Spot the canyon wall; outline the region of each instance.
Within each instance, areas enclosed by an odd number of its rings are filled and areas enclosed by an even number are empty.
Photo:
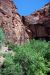
[[[20,16],[17,11],[18,10],[14,4],[12,0],[0,0],[0,28],[3,28],[4,34],[5,32],[5,37],[7,42],[11,42],[17,44],[21,44],[25,43],[25,42],[30,40],[31,39],[35,38],[36,37],[50,37],[50,14],[49,9],[50,3],[47,4],[42,8],[40,10],[36,11],[28,16]]]
[[[29,37],[25,30],[25,27],[23,23],[22,22],[22,18],[17,12],[16,6],[14,5],[13,1],[9,0],[0,0],[0,27],[2,27],[5,33],[6,39],[6,41],[11,42],[18,44],[22,44],[23,43],[27,40],[29,40]]]
[[[50,3],[49,3],[47,4],[42,8],[41,9],[36,11],[28,16],[23,16],[23,22],[25,25],[26,27],[27,25],[27,29],[29,29],[32,33],[32,38],[37,37],[41,38],[39,37],[43,38],[42,37],[46,38],[44,37],[50,37]],[[28,32],[29,34],[29,31]]]

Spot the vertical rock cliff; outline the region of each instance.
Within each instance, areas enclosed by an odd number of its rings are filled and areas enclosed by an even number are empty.
[[[22,23],[21,16],[17,13],[16,8],[12,0],[0,0],[0,27],[2,27],[5,33],[6,39],[6,41],[11,42],[18,44],[21,44],[25,42],[25,41],[29,39],[29,37],[25,30],[24,24]]]

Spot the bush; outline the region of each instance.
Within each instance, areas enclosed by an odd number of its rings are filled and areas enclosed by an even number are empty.
[[[5,41],[5,36],[2,28],[0,28],[0,50],[1,48],[1,47]]]
[[[2,28],[0,28],[0,43],[3,42],[4,42],[5,38],[5,36]]]
[[[31,40],[31,41],[21,46],[13,45],[14,44],[9,44],[9,48],[17,53],[15,55],[13,58],[11,55],[5,55],[5,59],[6,59],[2,67],[1,68],[1,72],[0,70],[1,73],[0,74],[3,75],[48,75],[48,72],[50,75],[50,66],[49,68],[50,64],[50,46],[46,41],[42,41],[38,40],[37,41],[35,40]]]
[[[13,61],[13,57],[9,54],[5,56],[5,61],[1,68],[0,74],[3,75],[22,75],[23,71],[22,73],[22,67],[18,64],[20,63],[16,63],[16,65]]]

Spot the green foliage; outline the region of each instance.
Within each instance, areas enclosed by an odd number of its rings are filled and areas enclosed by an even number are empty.
[[[13,47],[13,51],[16,51],[16,56],[14,57],[14,61],[15,63],[19,63],[22,67],[23,69],[24,75],[34,75],[32,74],[37,75],[46,75],[47,71],[46,71],[48,67],[47,66],[45,63],[47,62],[45,61],[50,61],[50,50],[49,45],[45,40],[44,42],[37,40],[39,41],[34,40],[30,41],[30,42],[23,45],[24,46],[21,46],[17,47],[19,46]],[[11,47],[12,49],[12,46]]]
[[[1,48],[5,41],[5,36],[2,28],[0,28],[0,51],[1,49]]]
[[[16,63],[16,65],[13,60],[13,57],[9,54],[10,55],[5,55],[5,61],[1,68],[0,74],[3,75],[22,75],[23,71],[22,73],[22,67],[18,64],[20,63]]]
[[[15,56],[14,57],[11,55],[10,54],[6,55],[5,56],[5,61],[2,67],[1,68],[0,72],[2,72],[0,74],[3,75],[48,75],[49,72],[50,74],[50,44],[45,41],[35,40],[31,40],[31,41],[21,46],[13,45],[14,44],[9,44],[9,48],[15,52],[16,52]]]
[[[1,27],[0,30],[0,43],[4,41],[5,37],[4,33]]]

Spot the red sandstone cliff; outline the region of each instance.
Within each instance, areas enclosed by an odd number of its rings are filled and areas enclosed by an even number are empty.
[[[25,30],[25,27],[23,23],[22,24],[21,16],[17,13],[16,8],[12,1],[10,0],[0,0],[0,27],[2,27],[5,33],[6,39],[8,42],[12,42],[17,44],[21,44],[25,42],[25,41],[29,39],[29,37]]]
[[[42,8],[34,13],[33,13],[29,16],[23,16],[21,17],[17,12],[16,7],[12,1],[13,0],[0,0],[0,27],[2,27],[5,33],[6,39],[6,41],[11,42],[18,44],[21,44],[25,42],[30,39],[34,38],[35,37],[50,37],[50,13],[48,12],[50,4],[50,3],[47,4]]]
[[[50,2],[47,4],[42,8],[34,13],[33,13],[28,16],[23,16],[23,22],[25,25],[27,33],[30,33],[31,30],[32,34],[31,38],[32,36],[32,38],[35,37],[50,37]],[[29,28],[29,32],[28,30]]]

